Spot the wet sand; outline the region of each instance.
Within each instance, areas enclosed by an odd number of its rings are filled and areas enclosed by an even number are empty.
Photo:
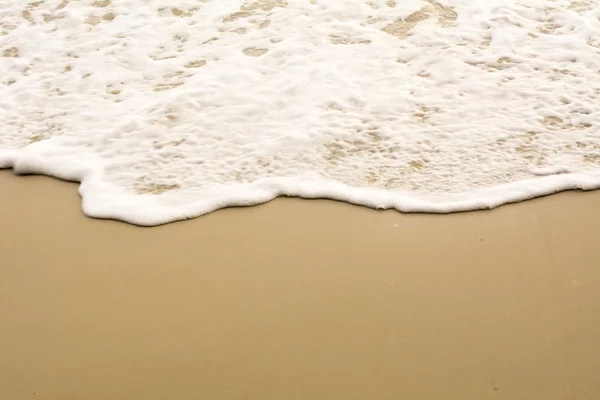
[[[487,211],[448,215],[404,215],[394,211],[378,211],[326,200],[279,199],[258,207],[222,210],[197,219],[154,228],[141,228],[118,222],[89,219],[82,214],[76,185],[44,177],[14,177],[9,170],[0,174],[0,399],[320,399],[476,399],[600,399],[600,191],[587,193],[570,192]]]

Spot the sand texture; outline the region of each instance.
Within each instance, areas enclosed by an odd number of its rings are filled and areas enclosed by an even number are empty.
[[[324,200],[279,199],[259,207],[222,210],[194,220],[153,228],[141,228],[118,222],[89,219],[82,214],[76,185],[42,177],[15,177],[6,170],[0,173],[0,255],[0,399],[145,399],[287,399],[378,399],[460,400],[515,399],[573,400],[600,398],[600,251],[597,246],[600,233],[599,192],[561,194],[487,211],[439,216],[380,211]]]

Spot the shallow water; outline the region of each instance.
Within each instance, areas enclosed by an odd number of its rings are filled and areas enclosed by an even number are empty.
[[[334,198],[366,206],[411,211],[448,212],[490,207],[571,188],[590,189],[600,187],[600,35],[600,5],[591,1],[378,1],[169,1],[85,1],[58,1],[0,4],[2,23],[0,30],[0,166],[21,173],[42,173],[82,182],[83,208],[88,215],[121,219],[146,226],[200,215],[226,206],[259,204],[280,195]]]

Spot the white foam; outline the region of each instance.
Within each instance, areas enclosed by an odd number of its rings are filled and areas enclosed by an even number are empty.
[[[393,208],[406,212],[451,212],[487,208],[568,189],[592,190],[600,186],[600,6],[596,1],[545,0],[507,1],[458,0],[454,1],[265,0],[79,1],[48,0],[43,2],[3,2],[0,10],[0,168],[13,168],[16,173],[41,173],[81,182],[84,213],[94,217],[119,219],[141,225],[153,225],[194,217],[228,206],[258,204],[282,195],[310,198],[331,198],[376,208]]]

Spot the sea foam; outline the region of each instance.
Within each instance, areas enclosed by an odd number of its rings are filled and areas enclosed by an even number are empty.
[[[376,208],[394,208],[401,211],[443,213],[492,207],[568,189],[590,190],[600,187],[600,5],[597,1],[545,0],[410,0],[169,0],[1,1],[0,5],[0,168],[12,168],[15,172],[45,174],[79,182],[84,212],[93,217],[118,219],[141,225],[154,225],[197,216],[228,206],[254,205],[282,195],[309,198],[331,198]]]

